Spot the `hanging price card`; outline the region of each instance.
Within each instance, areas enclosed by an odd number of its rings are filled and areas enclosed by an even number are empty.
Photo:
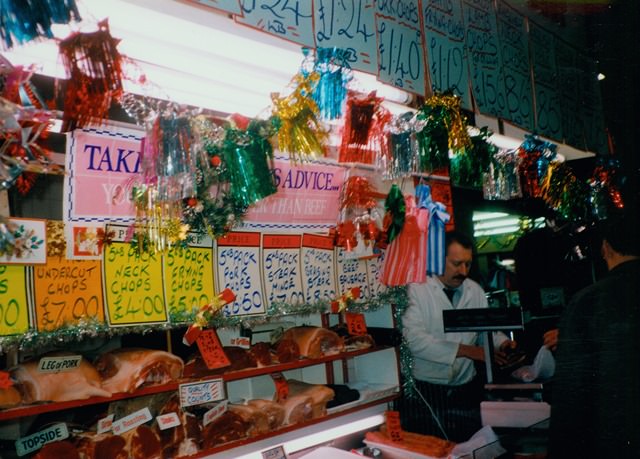
[[[27,295],[27,288],[26,267],[17,265],[0,265],[0,336],[4,336],[20,334],[27,332],[29,327],[29,319]]]
[[[418,0],[403,2],[376,2],[376,25],[378,49],[378,76],[379,80],[410,92],[425,96],[425,60],[423,48],[423,38]]]
[[[387,432],[392,441],[397,442],[401,442],[403,437],[399,413],[398,411],[385,411],[386,424]]]
[[[242,16],[235,16],[235,20],[239,23],[253,27],[275,36],[286,39],[304,46],[315,47],[313,32],[312,2],[305,0],[290,0],[284,1],[262,0],[240,0]]]
[[[225,353],[220,343],[219,339],[215,330],[208,329],[201,332],[196,341],[198,347],[204,361],[208,369],[213,369],[222,368],[230,365],[230,362]]]
[[[195,3],[196,3],[216,9],[227,13],[234,14],[241,14],[240,4],[239,0],[190,0]]]
[[[536,126],[539,133],[552,139],[562,139],[562,132],[559,95],[557,86],[558,74],[556,64],[554,38],[553,34],[529,20],[529,41],[531,54],[530,59],[533,70],[533,78],[536,113]]]
[[[468,54],[473,95],[477,106],[477,110],[484,114],[505,118],[507,113],[506,108],[504,82],[501,72],[501,62],[497,31],[497,25],[495,11],[493,5],[493,0],[463,0],[463,5],[465,29],[465,41]]]
[[[583,89],[581,79],[582,71],[579,67],[578,62],[578,50],[563,40],[558,39],[554,40],[555,46],[556,66],[558,74],[557,81],[558,92],[560,96],[560,112],[563,135],[567,143],[571,145],[579,146],[584,144],[584,130],[581,104]]]
[[[137,248],[127,242],[112,242],[105,251],[103,263],[104,275],[104,286],[108,321],[111,326],[117,326],[167,322],[168,316],[166,311],[164,293],[162,282],[162,261],[159,254],[145,252],[139,253]]]
[[[104,314],[100,262],[96,260],[71,260],[61,257],[48,257],[46,265],[34,267],[34,296],[37,331],[49,331],[54,330],[64,325],[75,324],[82,319],[91,319],[101,323],[104,322]]]
[[[503,0],[497,0],[497,19],[498,41],[500,46],[501,68],[504,79],[505,99],[506,107],[504,113],[506,119],[523,128],[530,131],[534,128],[533,98],[528,47],[528,38],[526,30],[525,17]]]
[[[225,315],[251,315],[264,314],[266,310],[266,304],[262,290],[260,259],[260,233],[248,232],[231,232],[217,240],[217,280],[221,290],[228,288],[232,290],[236,295],[234,302],[226,305],[223,310]]]
[[[345,312],[345,319],[347,326],[349,335],[359,336],[366,335],[367,331],[366,323],[364,314],[360,313],[355,313]]]
[[[360,298],[367,299],[371,297],[368,278],[366,261],[361,259],[349,257],[350,253],[342,248],[337,248],[337,268],[338,290],[345,293],[355,287],[360,288]]]
[[[334,300],[336,293],[334,255],[334,248],[333,241],[331,237],[308,234],[304,234],[302,240],[301,256],[303,268],[303,289],[305,297],[305,301],[310,303],[322,300]]]
[[[375,17],[374,0],[362,0],[354,2],[337,2],[333,0],[314,0],[314,10],[315,39],[317,47],[330,48],[336,48],[342,50],[345,54],[347,62],[350,68],[373,74],[377,73],[378,66],[377,61],[377,46],[375,30]]]
[[[165,296],[168,300],[168,308],[171,315],[178,313],[191,312],[211,302],[214,296],[213,259],[213,245],[211,239],[207,236],[193,234],[193,240],[188,247],[174,247],[163,256],[163,265]]]
[[[263,274],[266,297],[269,303],[280,302],[292,305],[304,303],[302,288],[302,282],[300,260],[301,235],[277,235],[263,234],[262,250],[262,258]]]
[[[471,111],[472,105],[469,87],[468,62],[465,47],[465,33],[461,0],[450,0],[446,2],[439,0],[422,0],[422,6],[424,31],[427,55],[427,65],[433,90],[441,92],[451,89],[456,94],[461,97],[461,106]]]

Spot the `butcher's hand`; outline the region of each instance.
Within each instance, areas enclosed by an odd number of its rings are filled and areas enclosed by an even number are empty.
[[[517,347],[516,341],[512,340],[507,340],[500,344],[499,348],[494,351],[494,360],[497,365],[501,366],[508,365],[510,356],[513,354]]]

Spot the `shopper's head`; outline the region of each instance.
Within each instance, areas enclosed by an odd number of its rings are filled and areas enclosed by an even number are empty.
[[[610,270],[619,263],[628,259],[640,256],[640,216],[635,210],[629,209],[623,212],[614,214],[601,224],[602,248],[602,254],[607,264]]]
[[[446,286],[452,288],[456,288],[460,286],[468,276],[473,256],[473,241],[465,234],[456,231],[446,232],[445,239],[446,254],[445,263],[445,270],[443,275],[439,277],[442,283]]]

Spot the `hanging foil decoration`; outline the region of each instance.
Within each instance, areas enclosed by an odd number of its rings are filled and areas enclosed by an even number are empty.
[[[352,74],[346,56],[346,51],[338,48],[324,48],[320,47],[316,49],[316,58],[314,64],[314,72],[318,74],[319,78],[313,90],[313,98],[318,107],[321,118],[327,120],[333,120],[341,117],[347,93],[347,84],[352,78]]]
[[[584,221],[588,216],[588,205],[589,199],[587,186],[577,178],[569,166],[563,162],[553,161],[547,167],[547,172],[540,185],[540,196],[548,206],[560,214],[564,219],[572,221]]]
[[[285,97],[281,97],[277,94],[272,94],[272,100],[273,104],[272,111],[278,131],[277,138],[279,150],[288,153],[290,158],[297,161],[325,155],[324,142],[328,134],[320,124],[318,118],[319,112],[318,107],[311,96],[314,87],[318,80],[318,74],[312,73],[307,75],[298,74],[294,79],[297,85],[291,94]]]
[[[482,127],[478,134],[470,137],[471,143],[471,147],[460,153],[453,156],[450,160],[450,175],[452,182],[455,186],[481,189],[483,185],[483,173],[487,171],[493,157],[499,149],[496,146],[486,141],[492,134],[487,127]]]
[[[382,106],[383,99],[376,96],[375,90],[365,97],[349,90],[342,136],[342,141],[339,151],[339,162],[344,163],[356,162],[368,164],[374,164],[379,157],[389,157],[388,144],[385,133],[385,128],[392,118],[391,113]]]
[[[226,177],[230,183],[230,192],[235,202],[245,208],[272,194],[277,191],[272,172],[271,161],[273,157],[273,149],[268,139],[274,134],[274,127],[267,121],[251,120],[246,130],[231,128],[227,128],[221,151],[222,160],[226,168]]]
[[[540,139],[534,135],[525,135],[525,139],[518,149],[518,154],[521,160],[519,170],[524,197],[541,197],[540,183],[546,177],[549,164],[556,159],[556,155],[557,145]]]
[[[588,183],[592,216],[597,220],[603,220],[609,217],[612,210],[624,208],[624,201],[620,189],[623,179],[619,175],[620,166],[619,161],[611,156],[598,158],[597,164]]]
[[[188,114],[179,114],[171,111],[157,117],[148,129],[141,146],[142,152],[140,181],[132,187],[132,196],[136,211],[136,221],[132,229],[131,237],[140,251],[162,252],[186,240],[189,225],[182,222],[182,201],[196,195],[197,189],[196,177],[198,173],[206,173],[209,166],[209,162],[204,151],[195,148],[195,143]]]
[[[52,113],[48,111],[46,106],[30,81],[31,72],[26,71],[21,67],[13,67],[10,63],[0,60],[0,135],[0,187],[5,189],[15,185],[19,192],[24,195],[28,193],[35,182],[37,176],[36,172],[51,172],[55,169],[50,160],[50,154],[44,143],[48,133],[47,127],[51,124]]]
[[[68,76],[67,85],[65,93],[62,131],[68,131],[93,124],[100,124],[106,118],[112,102],[119,100],[123,93],[122,82],[123,75],[122,66],[122,58],[117,49],[118,40],[113,38],[110,34],[107,19],[98,23],[99,28],[96,32],[88,33],[74,33],[62,41],[59,45],[60,54]]]
[[[519,173],[520,167],[520,158],[516,150],[500,149],[493,157],[488,167],[487,171],[483,173],[483,193],[484,199],[491,200],[508,200],[522,197],[522,192]]]
[[[343,183],[340,196],[340,215],[338,220],[336,245],[343,247],[348,251],[356,252],[354,256],[364,256],[373,255],[373,246],[381,228],[377,226],[372,210],[377,206],[376,198],[378,194],[372,187],[368,179],[362,176],[351,176]]]
[[[236,225],[240,223],[247,209],[246,201],[243,195],[232,194],[230,181],[226,163],[223,160],[222,145],[225,135],[225,129],[216,125],[212,120],[200,114],[192,120],[193,130],[196,134],[196,147],[205,151],[210,167],[203,169],[198,169],[195,176],[196,184],[196,195],[182,200],[183,219],[194,233],[207,233],[214,239],[224,235]]]
[[[52,24],[68,24],[73,20],[77,21],[81,20],[75,0],[1,0],[0,5],[0,37],[6,50],[17,44],[21,45],[37,38],[54,38],[51,28]]]
[[[380,160],[382,164],[380,164],[385,179],[390,180],[405,177],[417,171],[417,142],[415,134],[415,127],[413,113],[408,112],[397,117],[393,117],[387,126],[388,140],[389,148],[388,146],[389,158],[381,156]]]
[[[416,115],[417,122],[416,133],[419,148],[418,165],[418,171],[431,173],[436,170],[446,168],[449,163],[449,150],[455,155],[463,152],[472,145],[466,127],[466,118],[461,111],[459,97],[451,94],[436,94],[428,99]]]
[[[393,184],[386,198],[385,203],[384,231],[386,236],[386,243],[391,243],[400,233],[404,225],[406,209],[405,200],[399,187],[395,184]]]

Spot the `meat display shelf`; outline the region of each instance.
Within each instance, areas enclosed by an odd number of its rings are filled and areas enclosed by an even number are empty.
[[[196,455],[187,456],[191,459],[206,458],[217,453],[235,448],[269,438],[317,424],[362,410],[378,405],[391,402],[398,397],[397,393],[393,395],[388,395],[381,398],[359,403],[343,410],[329,413],[325,416],[307,421],[285,426],[274,431],[245,438],[222,444],[212,448],[199,451]]]
[[[87,399],[26,405],[0,411],[0,422],[51,412],[65,410],[83,406],[106,403],[148,395],[177,390],[180,384],[221,378],[225,381],[234,381],[274,373],[352,358],[385,350],[391,348],[387,346],[377,346],[372,348],[346,352],[314,359],[301,359],[296,361],[262,367],[251,368],[219,375],[213,375],[201,378],[184,379],[166,384],[143,387],[131,393],[120,393],[114,394],[110,397],[91,397]]]

